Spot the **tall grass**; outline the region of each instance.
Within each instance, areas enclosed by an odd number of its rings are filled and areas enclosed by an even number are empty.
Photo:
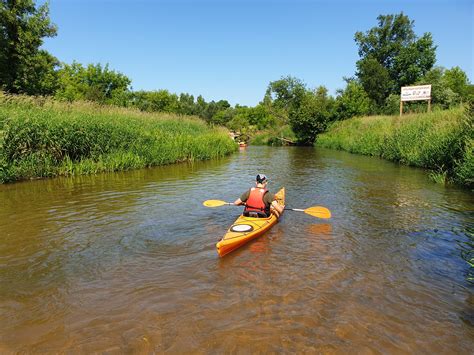
[[[334,123],[327,132],[318,137],[315,145],[330,148],[344,150],[354,153],[375,156],[404,164],[426,168],[433,170],[432,176],[438,181],[449,179],[468,186],[474,185],[473,125],[472,111],[464,107],[459,108],[429,113],[399,116],[382,116],[360,117]]]
[[[209,159],[223,156],[236,150],[237,146],[229,137],[225,130],[211,128],[199,119],[168,114],[151,114],[127,109],[96,105],[84,102],[69,104],[60,103],[52,100],[0,94],[0,181],[4,182],[13,180],[61,175],[86,174],[108,171],[124,170],[198,159]]]

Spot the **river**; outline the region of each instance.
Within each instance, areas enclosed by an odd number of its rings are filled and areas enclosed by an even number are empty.
[[[30,181],[0,186],[0,352],[48,352],[229,353],[306,352],[471,353],[474,348],[474,287],[467,280],[470,269],[463,257],[474,237],[474,196],[471,191],[432,183],[424,170],[397,165],[383,160],[330,150],[294,147],[250,147],[224,159],[167,166],[120,173]],[[257,173],[264,173],[270,178],[269,189],[275,192],[285,186],[287,207],[302,208],[318,205],[328,207],[333,214],[331,220],[321,220],[299,212],[286,211],[278,224],[265,235],[221,259],[216,255],[215,244],[241,212],[241,207],[226,206],[212,209],[201,206],[205,199],[234,200],[252,184]]]

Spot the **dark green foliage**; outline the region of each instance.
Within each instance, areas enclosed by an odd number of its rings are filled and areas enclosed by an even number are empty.
[[[11,93],[24,93],[32,95],[48,95],[54,93],[56,86],[56,75],[55,68],[58,64],[58,60],[45,51],[40,49],[44,37],[52,37],[56,35],[56,28],[50,21],[48,15],[49,11],[47,3],[36,8],[33,0],[18,0],[14,1],[0,0],[0,88]]]
[[[179,101],[177,95],[169,93],[167,90],[159,90],[157,91],[141,91],[135,92],[131,95],[134,108],[135,106],[142,111],[149,112],[179,112]]]
[[[212,121],[214,116],[219,112],[221,111],[225,111],[226,109],[230,108],[231,105],[229,104],[227,100],[220,100],[217,102],[212,101],[206,104],[204,109],[200,112],[200,117],[204,118],[207,121]]]
[[[239,126],[244,127],[254,126],[257,130],[261,130],[272,127],[275,123],[275,119],[271,112],[269,111],[268,107],[261,104],[254,107],[238,106],[233,109],[228,109],[225,113],[232,118],[227,121],[229,127],[235,129],[239,129]]]
[[[128,87],[131,82],[129,78],[124,75],[113,70],[109,70],[108,65],[103,66],[100,64],[90,64],[86,67],[79,63],[74,62],[70,65],[64,63],[58,73],[59,80],[58,83],[58,88],[55,94],[56,98],[69,101],[82,100],[86,100],[101,103],[117,104],[128,98],[123,95],[128,93]]]
[[[4,157],[0,156],[0,183],[5,183],[14,180],[14,173],[10,163],[9,165],[7,161]]]
[[[450,69],[447,69],[444,73],[444,81],[446,86],[459,96],[462,100],[466,101],[468,98],[469,84],[469,80],[467,74],[459,67],[457,66]]]
[[[468,86],[467,84],[466,93],[467,101],[471,102],[472,104],[474,101],[474,86],[473,84],[469,84]]]
[[[395,54],[394,59],[393,68],[389,68],[390,76],[395,82],[394,92],[399,92],[401,87],[413,84],[429,70],[431,69],[436,61],[435,50],[436,48],[433,43],[432,37],[430,33],[425,33],[422,37],[400,48],[400,50]]]
[[[298,143],[304,145],[312,145],[317,135],[324,131],[329,121],[331,120],[334,101],[332,97],[328,96],[327,89],[321,86],[314,91],[308,89],[302,80],[289,76],[276,81],[271,82],[268,87],[262,106],[269,112],[275,111],[272,115],[276,123],[279,121],[283,124],[289,123],[296,137]]]
[[[454,67],[450,69],[446,69],[441,67],[435,67],[425,74],[417,83],[421,85],[431,84],[432,88],[432,102],[434,107],[438,107],[443,109],[447,109],[455,106],[463,102],[469,101],[469,89],[470,85],[469,80],[465,72],[458,67]]]
[[[371,102],[368,96],[361,85],[357,81],[353,80],[349,80],[345,89],[344,90],[340,90],[335,102],[333,116],[334,114],[335,119],[340,120],[345,119],[356,116],[362,116],[367,115],[370,111]]]
[[[391,94],[385,99],[385,103],[382,108],[378,110],[373,110],[375,111],[379,111],[383,114],[388,115],[395,115],[399,114],[400,104],[400,95],[395,94]]]
[[[454,102],[456,98],[454,92],[445,86],[443,82],[444,69],[440,67],[436,67],[426,73],[426,75],[418,81],[418,84],[431,84],[432,86],[431,94],[433,103],[437,103],[443,108],[447,108],[451,106]]]
[[[390,93],[394,85],[392,80],[390,78],[388,70],[374,58],[370,57],[366,57],[366,58],[359,60],[356,64],[358,72],[357,72],[360,82],[368,96],[378,105],[381,106],[386,98]]]
[[[287,76],[275,81],[269,83],[266,94],[266,102],[270,101],[276,107],[285,109],[289,111],[290,110],[298,107],[305,94],[307,90],[306,85],[299,79],[291,76]]]
[[[196,114],[195,110],[194,96],[186,93],[182,93],[179,97],[179,106],[177,114],[178,113],[184,115],[194,115]]]
[[[376,102],[379,107],[383,105],[386,98],[391,94],[399,94],[401,87],[415,83],[421,77],[432,68],[436,59],[435,54],[436,46],[434,46],[431,34],[427,33],[418,39],[413,30],[414,23],[405,14],[401,13],[397,15],[378,15],[378,26],[374,27],[365,33],[356,32],[355,40],[359,48],[359,54],[361,58],[357,63],[357,76],[370,98]]]
[[[305,145],[313,145],[317,135],[325,130],[330,118],[333,101],[327,96],[327,89],[323,87],[319,87],[315,92],[307,91],[303,96],[298,106],[291,109],[289,113],[289,120],[291,127],[295,134],[299,143]]]

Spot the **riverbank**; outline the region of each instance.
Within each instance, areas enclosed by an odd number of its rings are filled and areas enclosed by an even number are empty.
[[[229,137],[225,129],[211,128],[199,118],[157,113],[144,113],[136,110],[97,105],[85,102],[63,103],[48,99],[5,95],[0,93],[0,183],[26,179],[64,175],[77,175],[133,169],[179,162],[208,159],[221,157],[237,150],[237,146]]]
[[[400,116],[381,116],[359,117],[336,122],[330,127],[326,133],[319,135],[316,142],[316,146],[348,151],[353,153],[380,157],[392,161],[407,165],[421,167],[432,170],[431,177],[438,182],[452,181],[470,187],[474,186],[474,140],[472,126],[473,122],[472,111],[461,107],[454,109],[421,114],[413,114]]]
[[[268,129],[255,132],[251,135],[249,143],[252,145],[258,145],[262,146],[264,145],[275,146],[292,145],[296,140],[295,134],[291,129],[289,125],[283,125],[269,129]]]

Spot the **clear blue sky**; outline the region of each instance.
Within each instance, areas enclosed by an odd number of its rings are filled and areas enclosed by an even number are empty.
[[[50,17],[58,27],[58,35],[45,41],[44,47],[61,61],[70,63],[74,60],[83,64],[96,63],[108,64],[111,69],[121,72],[131,78],[133,90],[149,90],[166,89],[175,93],[187,92],[196,96],[200,94],[208,101],[226,99],[232,104],[255,105],[262,99],[269,82],[287,75],[297,76],[311,87],[325,85],[334,96],[336,89],[345,87],[342,77],[353,76],[358,57],[357,48],[353,39],[356,31],[366,31],[377,24],[376,17],[380,14],[394,14],[402,11],[415,21],[415,32],[420,36],[425,32],[431,32],[437,47],[437,64],[448,68],[459,66],[468,74],[470,81],[474,82],[474,0],[336,0],[332,1],[286,0],[173,0],[50,0]]]

